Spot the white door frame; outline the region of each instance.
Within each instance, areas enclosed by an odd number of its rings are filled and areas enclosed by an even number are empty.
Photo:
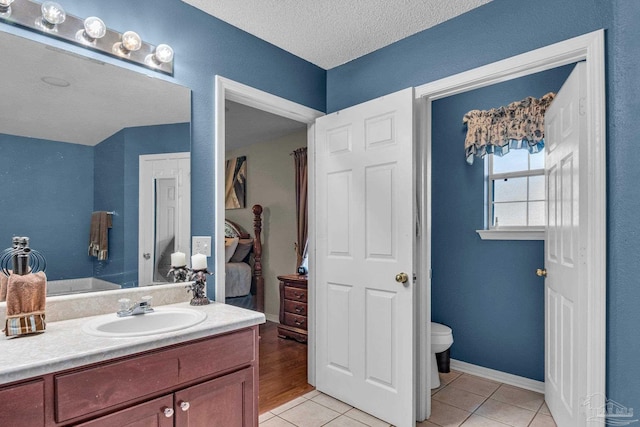
[[[418,350],[423,367],[419,370],[417,403],[418,419],[423,419],[430,414],[430,360],[428,356],[430,347],[431,267],[431,149],[432,145],[431,126],[432,102],[439,99],[539,72],[584,60],[587,66],[587,97],[591,105],[591,116],[588,122],[588,164],[589,188],[593,191],[589,200],[589,219],[586,248],[586,263],[589,270],[588,281],[585,285],[588,303],[588,315],[587,373],[587,395],[605,397],[606,356],[606,137],[605,64],[604,29],[593,32],[509,58],[417,87],[415,93],[422,115],[419,134],[425,145],[418,166],[426,180],[419,202],[425,208],[420,212],[423,228],[430,238],[422,239],[420,250],[424,261],[418,276],[426,279],[417,303],[428,309],[420,312],[424,318],[419,320]]]
[[[315,119],[324,115],[324,113],[258,89],[242,84],[216,74],[214,92],[215,108],[214,112],[215,130],[215,147],[214,155],[215,171],[214,183],[215,191],[214,236],[224,236],[225,206],[225,154],[226,150],[225,135],[225,100],[229,100],[303,123],[307,123],[308,187],[308,211],[309,243],[308,248],[309,268],[312,272],[315,267],[315,248],[314,235],[311,231],[315,229]],[[315,312],[313,308],[315,303],[315,285],[311,274],[308,285],[308,384],[315,385]],[[215,238],[215,272],[225,271],[224,246],[224,240]],[[224,274],[215,276],[216,301],[224,302],[225,296],[225,278]]]

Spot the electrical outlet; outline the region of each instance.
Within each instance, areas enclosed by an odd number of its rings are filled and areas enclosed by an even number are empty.
[[[211,255],[211,236],[192,236],[192,254],[202,254],[208,257],[212,256]]]

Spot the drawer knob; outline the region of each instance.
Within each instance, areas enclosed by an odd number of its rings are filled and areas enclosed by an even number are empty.
[[[166,407],[163,411],[165,417],[170,418],[174,415],[174,410],[171,408]]]
[[[296,313],[301,313],[303,311],[301,307],[296,307],[295,310]]]
[[[181,402],[180,405],[181,410],[186,412],[187,411],[188,411],[190,407],[190,403],[188,402]]]
[[[300,321],[296,320],[293,322],[298,326],[300,326],[304,324],[304,321]]]

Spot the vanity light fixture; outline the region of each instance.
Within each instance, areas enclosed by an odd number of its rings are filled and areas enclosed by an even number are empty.
[[[105,24],[100,18],[93,16],[83,19],[66,13],[63,7],[55,1],[46,1],[42,3],[32,0],[0,0],[0,23],[19,26],[45,35],[74,43],[81,46],[167,74],[173,75],[173,49],[165,44],[155,46],[143,41],[135,31],[127,31],[123,33],[107,28]]]
[[[10,16],[12,11],[11,8],[11,4],[12,4],[14,0],[0,0],[0,17],[8,17]]]
[[[78,42],[87,44],[92,45],[96,43],[96,40],[106,36],[107,28],[104,22],[98,17],[93,16],[85,19],[84,22],[84,28],[78,31],[75,38]]]
[[[66,19],[66,13],[60,4],[52,1],[45,1],[41,6],[41,11],[42,13],[41,18],[35,21],[36,26],[40,26],[42,30],[49,31],[57,31],[57,25],[63,23]]]
[[[155,67],[161,66],[162,64],[169,63],[173,60],[174,52],[170,46],[166,44],[159,44],[156,48],[153,54],[148,55],[145,59],[145,63],[150,66]]]

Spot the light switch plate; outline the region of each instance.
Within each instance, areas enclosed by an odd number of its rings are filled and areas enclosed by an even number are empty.
[[[192,254],[202,254],[208,257],[212,256],[211,255],[211,236],[192,236]]]

